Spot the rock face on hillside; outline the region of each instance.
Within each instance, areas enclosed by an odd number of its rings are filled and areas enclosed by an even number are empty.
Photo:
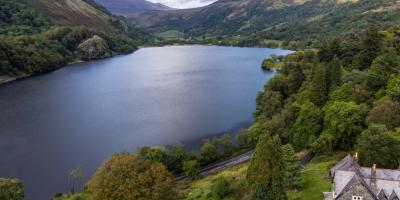
[[[78,47],[76,52],[79,57],[84,60],[88,60],[99,59],[109,57],[113,54],[112,53],[109,48],[106,41],[102,38],[100,36],[94,35],[93,37],[81,43]]]

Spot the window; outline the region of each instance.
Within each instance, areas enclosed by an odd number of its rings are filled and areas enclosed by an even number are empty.
[[[363,197],[361,196],[352,196],[352,200],[363,200]]]

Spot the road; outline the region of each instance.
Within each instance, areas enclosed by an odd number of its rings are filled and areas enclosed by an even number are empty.
[[[207,166],[200,169],[200,172],[198,176],[201,177],[206,176],[213,173],[219,172],[223,170],[245,162],[250,160],[251,159],[254,152],[254,150],[251,150],[247,152],[238,156],[226,160],[211,164]],[[303,166],[310,162],[314,155],[311,151],[304,151],[297,154],[301,159],[301,163]],[[182,180],[188,177],[184,174],[180,174],[176,176],[176,180]]]
[[[239,164],[243,163],[251,159],[251,158],[253,154],[254,150],[252,150],[245,153],[235,157],[220,162],[214,163],[205,167],[201,168],[200,171],[199,175],[200,177],[204,176],[221,171],[227,168],[232,167]],[[176,180],[181,180],[187,178],[187,176],[183,174],[180,174],[176,176]]]

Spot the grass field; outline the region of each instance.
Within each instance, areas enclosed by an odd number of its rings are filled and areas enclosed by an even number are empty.
[[[170,31],[166,31],[161,33],[155,34],[158,36],[168,40],[169,39],[182,39],[184,35],[183,33],[177,30],[168,30]]]
[[[329,176],[329,172],[330,168],[346,156],[346,152],[337,152],[337,153],[330,155],[316,156],[310,163],[306,165],[303,171],[302,175],[305,181],[305,185],[301,190],[297,191],[292,191],[288,192],[289,200],[316,200],[323,199],[322,192],[327,192],[331,191],[331,180]]]

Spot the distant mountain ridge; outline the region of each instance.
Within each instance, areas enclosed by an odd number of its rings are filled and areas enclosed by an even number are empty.
[[[309,44],[318,43],[319,39],[332,35],[350,32],[357,30],[364,29],[373,25],[381,26],[397,24],[400,22],[400,1],[394,0],[221,0],[204,7],[192,9],[165,11],[152,11],[138,14],[132,17],[132,22],[152,33],[161,34],[172,30],[177,31],[189,37],[207,37],[226,36],[230,37],[239,36],[252,36],[248,39],[254,40],[271,39],[275,40],[296,41],[302,40]]]
[[[138,13],[157,10],[170,10],[174,9],[165,5],[158,3],[154,3],[144,0],[94,0],[94,1],[108,9],[111,13],[124,16],[130,16]]]
[[[116,28],[112,26],[111,22],[119,20],[115,17],[114,17],[103,8],[93,2],[93,0],[18,0],[36,9],[56,23],[62,25],[80,25],[92,28],[107,30],[115,30]]]

